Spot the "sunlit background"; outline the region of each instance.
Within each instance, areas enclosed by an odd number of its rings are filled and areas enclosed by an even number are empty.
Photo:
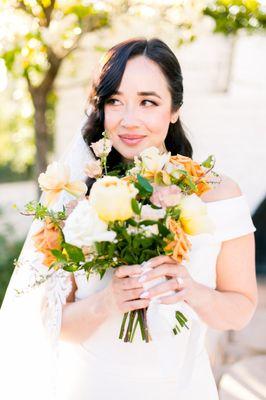
[[[265,333],[266,321],[266,179],[266,0],[231,1],[227,0],[206,1],[142,0],[108,0],[104,1],[74,0],[41,0],[7,1],[1,0],[0,5],[0,252],[0,304],[13,269],[13,259],[17,257],[31,221],[13,208],[13,203],[19,207],[37,196],[36,176],[46,168],[47,163],[60,156],[68,143],[82,125],[91,80],[104,60],[105,50],[124,39],[137,36],[158,37],[166,42],[174,51],[181,65],[184,78],[184,103],[181,109],[181,117],[194,148],[194,158],[201,161],[209,154],[214,153],[217,160],[216,169],[237,181],[248,200],[256,227],[256,257],[260,299],[258,309],[249,326],[240,332],[208,332],[208,346],[213,367],[222,400],[257,400],[266,399],[266,341]]]

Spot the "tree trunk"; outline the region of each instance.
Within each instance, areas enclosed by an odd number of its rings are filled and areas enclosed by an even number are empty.
[[[35,174],[37,179],[41,172],[45,172],[47,165],[48,141],[48,130],[46,118],[47,98],[47,94],[42,92],[41,90],[36,90],[32,93],[32,97],[34,108],[34,127],[35,133],[36,155],[36,159]]]
[[[230,90],[230,86],[232,81],[234,64],[235,55],[238,38],[238,34],[234,34],[228,37],[229,44],[229,48],[228,61],[225,79],[224,86],[222,90],[225,94],[226,93]]]

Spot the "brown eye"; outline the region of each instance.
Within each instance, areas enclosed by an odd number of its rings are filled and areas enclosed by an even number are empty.
[[[143,105],[149,105],[147,106],[152,105],[153,105],[157,106],[158,104],[156,102],[149,100],[146,99],[142,101],[142,105],[143,103],[147,103]]]
[[[113,98],[106,100],[106,104],[114,105],[118,105],[114,102],[119,102],[119,100],[114,98]]]

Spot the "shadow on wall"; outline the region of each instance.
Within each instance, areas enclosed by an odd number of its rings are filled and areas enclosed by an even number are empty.
[[[253,215],[253,222],[257,230],[255,233],[256,247],[256,266],[257,274],[262,275],[266,275],[266,196],[263,201],[262,201]]]

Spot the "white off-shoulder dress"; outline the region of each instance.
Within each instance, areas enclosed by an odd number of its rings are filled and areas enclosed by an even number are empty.
[[[189,329],[183,330],[181,334],[168,336],[157,334],[156,339],[148,343],[143,342],[137,332],[133,343],[125,343],[118,338],[122,316],[119,312],[108,319],[85,341],[79,345],[64,342],[60,342],[60,359],[58,374],[57,400],[149,400],[213,400],[218,399],[217,391],[205,346],[205,337],[207,326],[192,310],[187,315],[189,319]],[[212,234],[203,234],[188,237],[192,244],[192,248],[189,261],[185,264],[192,277],[197,281],[213,289],[216,287],[216,263],[222,242],[255,232],[246,197],[242,195],[234,198],[207,203],[208,212],[214,223],[215,229]],[[84,274],[77,272],[75,276],[77,287],[75,301],[82,299],[104,288],[111,278],[112,270],[101,281],[96,275],[87,280]],[[157,304],[155,308],[157,321],[161,321],[161,326],[165,325],[167,313],[173,315],[173,306]],[[176,309],[182,308],[182,304],[176,303]]]

